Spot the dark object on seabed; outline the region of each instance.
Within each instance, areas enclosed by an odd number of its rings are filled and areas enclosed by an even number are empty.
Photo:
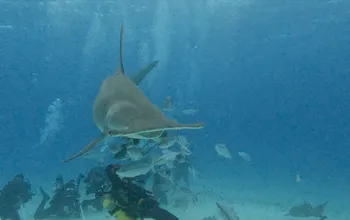
[[[239,218],[234,211],[233,207],[232,209],[231,207],[230,210],[221,204],[217,202],[216,203],[216,204],[219,209],[220,213],[225,220],[239,220]]]
[[[206,217],[201,220],[219,220],[214,216],[208,216],[210,217]]]
[[[292,207],[286,215],[286,216],[299,217],[316,217],[321,218],[318,220],[324,220],[327,218],[324,214],[324,209],[328,202],[326,202],[317,206],[313,207],[310,203],[305,201],[302,205],[300,205]]]
[[[239,220],[239,218],[234,211],[234,209],[232,208],[229,209],[218,202],[216,202],[216,204],[219,210],[219,213],[223,220]],[[215,216],[210,216],[202,219],[203,220],[217,220],[219,219]]]

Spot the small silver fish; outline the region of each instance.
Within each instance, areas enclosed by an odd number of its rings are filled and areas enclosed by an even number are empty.
[[[194,109],[187,109],[183,110],[183,113],[187,115],[192,115],[198,112],[198,110]]]
[[[177,137],[166,137],[164,138],[160,138],[157,142],[158,147],[162,149],[167,149],[173,146],[177,141]]]
[[[248,153],[242,152],[238,152],[238,155],[243,159],[248,162],[251,162],[251,157]]]
[[[163,152],[164,154],[157,158],[156,157],[155,164],[156,165],[166,165],[169,161],[173,161],[177,158],[175,157],[180,153],[178,152],[173,152],[168,150],[164,150]]]
[[[132,160],[136,161],[137,160],[141,160],[139,159],[143,158],[144,155],[142,153],[142,149],[138,147],[134,146],[129,146],[127,149],[127,153],[131,159]]]
[[[177,139],[179,144],[182,146],[182,145],[188,147],[189,146],[189,142],[187,138],[184,136],[178,136]]]
[[[181,145],[180,148],[181,153],[188,156],[191,155],[192,155],[192,153],[190,149],[187,147],[189,146]]]
[[[131,178],[146,174],[153,168],[154,164],[148,159],[144,159],[144,160],[135,161],[128,164],[122,165],[116,172],[116,173],[119,177],[123,178],[128,177],[126,178]]]
[[[225,144],[216,144],[215,147],[215,149],[218,155],[223,157],[225,158],[232,159],[232,156],[230,152]]]
[[[120,152],[122,150],[122,146],[120,144],[114,143],[109,143],[107,147],[108,147],[109,152],[113,153],[114,154]]]

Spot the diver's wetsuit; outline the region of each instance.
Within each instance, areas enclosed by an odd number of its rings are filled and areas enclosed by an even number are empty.
[[[133,183],[132,180],[123,180],[118,177],[115,172],[119,167],[119,165],[109,165],[107,168],[107,175],[110,180],[112,185],[111,189],[107,192],[103,192],[104,202],[104,207],[106,207],[109,213],[117,219],[128,220],[134,219],[138,219],[151,218],[157,220],[178,220],[178,218],[164,209],[160,208],[158,203],[151,194],[151,193]]]
[[[135,177],[131,180],[133,180],[133,184],[134,183],[140,187],[144,188],[143,187],[147,184],[147,182],[151,176],[151,172],[147,172],[149,173],[145,174]]]
[[[86,195],[96,194],[94,199],[89,199],[82,201],[81,205],[83,209],[87,209],[88,206],[91,206],[98,211],[102,211],[103,209],[103,205],[101,199],[96,195],[99,191],[101,188],[105,188],[109,185],[109,181],[106,174],[105,169],[103,166],[96,166],[91,169],[87,175],[87,176],[84,181],[87,187],[86,188]]]
[[[21,174],[17,174],[12,180],[7,183],[1,191],[0,194],[0,219],[20,220],[20,217],[18,211],[22,205],[26,203],[31,199],[34,194],[31,191],[31,186],[29,182],[24,180],[24,176]]]
[[[43,219],[51,216],[66,217],[79,217],[80,215],[79,198],[79,194],[77,186],[74,181],[75,180],[71,180],[62,186],[63,181],[60,177],[56,179],[56,185],[57,187],[54,195],[50,202],[50,206],[47,208],[45,208],[45,205],[50,198],[49,198],[48,194],[44,192],[42,188],[40,188],[43,198],[36,211],[34,215],[34,219]]]

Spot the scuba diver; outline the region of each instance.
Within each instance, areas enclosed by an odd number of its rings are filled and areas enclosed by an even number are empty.
[[[165,177],[166,176],[164,175],[170,176],[171,174],[171,170],[166,170],[164,171],[165,175],[164,174],[163,176],[160,172],[156,172],[154,175],[153,180],[152,191],[154,196],[160,204],[164,205],[168,205],[168,201],[167,194],[173,185],[173,183],[170,179]]]
[[[31,191],[31,184],[26,180],[24,180],[23,174],[17,174],[12,180],[8,182],[0,192],[0,219],[20,220],[20,217],[18,211],[21,207],[23,205],[29,201],[32,197],[34,195]]]
[[[109,214],[119,220],[129,220],[151,218],[157,220],[178,220],[178,218],[169,212],[159,207],[159,204],[151,194],[151,193],[143,188],[136,185],[131,178],[121,180],[115,171],[121,167],[118,165],[109,165],[106,169],[107,175],[111,183],[111,188],[107,191],[101,190],[100,195],[103,200],[103,206],[108,210]]]
[[[88,172],[87,176],[84,181],[86,185],[86,195],[89,195],[94,194],[95,198],[91,199],[83,200],[81,204],[84,210],[88,208],[88,206],[92,206],[95,210],[100,211],[104,210],[103,209],[103,205],[101,199],[98,198],[98,193],[101,188],[107,188],[110,184],[106,174],[105,169],[103,166],[95,166]]]
[[[181,153],[176,155],[175,159],[172,163],[172,168],[168,168],[164,167],[155,172],[153,180],[152,190],[155,197],[159,203],[164,205],[168,205],[168,195],[178,191],[186,193],[192,193],[189,187],[189,178],[191,165],[188,158],[185,154]],[[180,183],[182,179],[185,186],[181,188]],[[194,201],[198,200],[194,195],[193,200]]]
[[[83,176],[79,174],[77,181],[71,180],[64,184],[63,177],[59,174],[56,179],[54,195],[50,202],[50,206],[47,208],[45,208],[45,205],[50,199],[49,195],[41,188],[40,189],[43,198],[41,202],[37,208],[34,215],[34,219],[42,219],[47,218],[52,216],[63,217],[80,217],[80,210],[79,197],[80,197],[78,189],[80,183]]]
[[[174,162],[173,163],[174,166],[173,171],[173,176],[174,184],[178,185],[178,184],[181,180],[181,178],[184,182],[186,187],[189,188],[189,173],[190,163],[184,154],[178,154],[175,158]]]

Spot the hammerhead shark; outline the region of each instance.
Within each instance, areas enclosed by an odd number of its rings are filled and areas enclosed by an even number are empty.
[[[125,75],[123,63],[123,39],[124,29],[122,23],[120,32],[119,67],[116,73],[107,77],[103,82],[94,103],[93,110],[93,116],[95,124],[101,132],[101,135],[94,140],[82,150],[63,162],[68,162],[77,158],[88,152],[101,142],[108,136],[123,137],[142,139],[154,139],[160,137],[164,131],[170,130],[193,129],[200,129],[204,127],[204,123],[186,124],[179,123],[175,120],[168,119],[156,105],[152,104],[137,85],[143,78],[140,74],[136,75],[136,79],[132,80]],[[156,65],[152,63],[142,71],[144,76]],[[142,77],[137,77],[139,75]]]

